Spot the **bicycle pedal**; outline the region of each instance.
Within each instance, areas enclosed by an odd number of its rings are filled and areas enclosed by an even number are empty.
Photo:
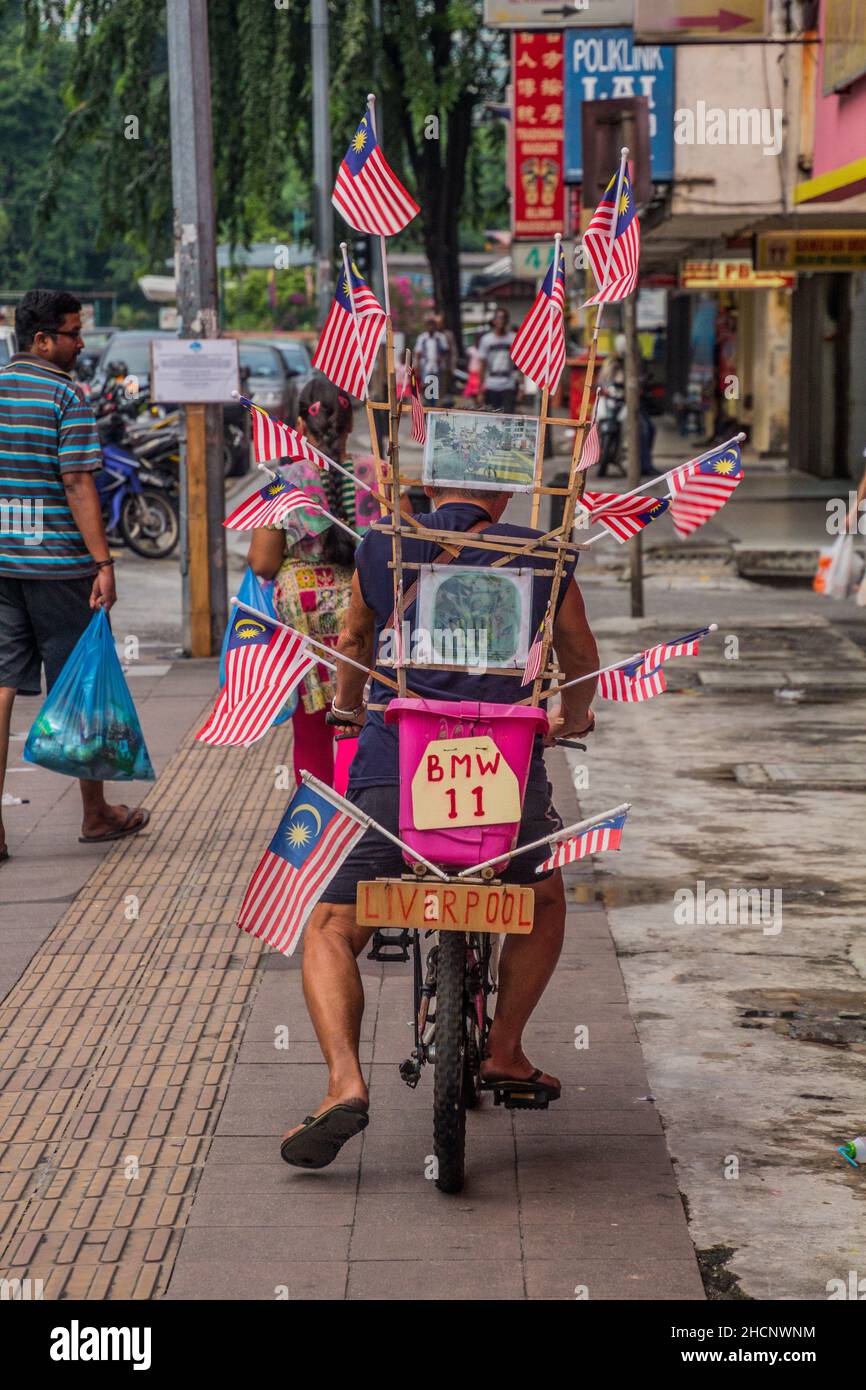
[[[376,930],[373,935],[371,947],[366,959],[386,963],[402,963],[409,960],[409,946],[411,942],[411,932],[408,928],[398,929]]]
[[[524,1109],[541,1110],[549,1108],[549,1096],[530,1091],[520,1091],[509,1088],[493,1088],[494,1106],[504,1105],[505,1109]]]

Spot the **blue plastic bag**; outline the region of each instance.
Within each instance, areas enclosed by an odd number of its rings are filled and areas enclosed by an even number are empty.
[[[274,580],[261,582],[248,566],[237,594],[239,601],[279,622],[273,603]],[[291,694],[272,724],[279,725],[290,719],[297,709],[299,696],[297,687]],[[221,690],[226,682],[225,660],[227,647],[235,614],[231,612],[221,647],[219,679]]]
[[[137,713],[117,656],[106,610],[99,608],[70,655],[29,732],[23,755],[26,760],[60,773],[84,780],[153,780],[155,775],[147,750]]]

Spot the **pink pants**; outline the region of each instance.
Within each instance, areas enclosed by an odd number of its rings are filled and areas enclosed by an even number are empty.
[[[333,726],[327,724],[324,709],[308,715],[300,701],[298,707],[292,718],[293,740],[293,764],[296,784],[301,784],[300,771],[306,770],[341,794],[345,794],[350,765],[357,747],[357,738],[341,739],[335,743]]]

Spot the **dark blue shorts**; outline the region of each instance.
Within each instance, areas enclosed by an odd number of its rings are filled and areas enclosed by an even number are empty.
[[[324,903],[355,904],[357,882],[384,877],[397,877],[409,871],[401,850],[372,828],[363,835],[325,889],[319,900]],[[552,802],[552,790],[541,758],[531,761],[517,846],[557,833],[563,823]],[[393,834],[399,835],[399,791],[396,785],[361,787],[350,793],[347,799]],[[551,852],[545,844],[512,860],[500,876],[505,883],[531,885],[551,876],[551,870],[536,875],[535,869]]]
[[[0,575],[0,687],[11,687],[23,696],[39,696],[41,692],[41,671],[44,666],[47,687],[50,691],[72,651],[94,616],[89,602],[94,580],[89,577],[72,577],[65,579],[27,579]]]

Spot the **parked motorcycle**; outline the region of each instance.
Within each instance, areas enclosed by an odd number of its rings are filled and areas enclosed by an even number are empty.
[[[107,532],[110,539],[120,540],[136,553],[146,558],[164,558],[173,552],[179,541],[179,520],[166,483],[158,475],[143,467],[133,455],[116,443],[106,439],[103,444],[103,467],[96,475],[96,484]]]

